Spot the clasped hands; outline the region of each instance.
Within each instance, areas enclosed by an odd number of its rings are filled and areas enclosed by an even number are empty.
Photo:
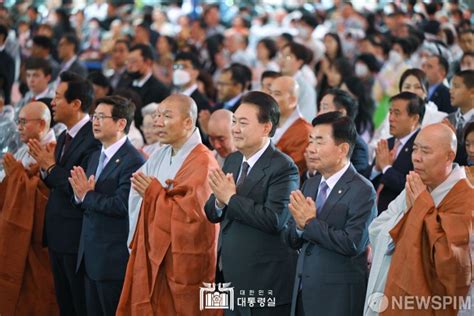
[[[70,183],[76,197],[82,202],[84,199],[86,194],[90,191],[94,191],[95,187],[95,175],[91,175],[88,179],[83,168],[79,166],[75,166],[71,171],[71,175],[68,179]]]
[[[208,182],[209,182],[210,187],[213,192],[217,202],[217,206],[222,208],[226,206],[229,202],[230,198],[236,193],[236,185],[233,178],[233,174],[231,173],[224,174],[224,172],[220,169],[216,169],[210,171]]]
[[[36,160],[41,169],[46,170],[55,164],[55,160],[54,153],[56,145],[55,143],[50,143],[46,145],[41,145],[38,139],[30,139],[28,143],[29,152],[32,157]]]
[[[395,159],[396,154],[394,150],[390,151],[389,149],[387,140],[383,139],[378,142],[377,147],[375,150],[376,154],[375,161],[375,168],[380,172],[382,172],[385,167],[389,165],[392,165]]]
[[[290,198],[289,209],[296,223],[297,229],[303,230],[308,220],[316,218],[317,214],[316,205],[314,201],[309,197],[305,197],[300,190],[296,190],[290,193]]]
[[[427,191],[427,187],[426,186],[423,182],[420,176],[414,171],[410,171],[408,175],[406,177],[406,182],[405,186],[406,192],[406,199],[407,209],[408,209],[412,208],[416,199],[425,191]]]

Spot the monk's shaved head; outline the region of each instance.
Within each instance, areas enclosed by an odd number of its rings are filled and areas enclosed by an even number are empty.
[[[49,130],[51,121],[51,113],[49,109],[45,103],[36,101],[35,102],[31,102],[24,106],[20,112],[25,114],[25,118],[28,119],[41,119],[45,121],[46,125],[46,129]]]
[[[168,103],[172,104],[177,107],[181,114],[182,114],[186,117],[190,117],[192,120],[194,125],[196,124],[198,112],[197,106],[194,100],[188,96],[181,94],[172,94],[164,100],[163,99],[162,103]]]
[[[212,113],[209,120],[208,126],[208,130],[209,140],[211,144],[221,157],[225,158],[231,153],[236,150],[232,139],[232,123],[233,113],[226,109],[219,109]]]
[[[40,102],[31,102],[24,106],[21,110],[19,114],[18,121],[18,129],[21,141],[26,144],[30,139],[34,139],[41,140],[48,132],[50,128],[51,116],[50,110],[44,103]]]
[[[414,142],[412,157],[415,172],[420,175],[423,182],[432,190],[445,181],[451,172],[457,149],[457,142],[455,134],[447,125],[440,123],[426,126],[418,134]]]
[[[272,87],[278,87],[280,91],[286,92],[293,96],[298,96],[299,90],[299,86],[296,80],[293,78],[289,76],[283,76],[276,78],[272,83]]]
[[[230,111],[226,109],[219,109],[212,113],[209,120],[209,125],[213,124],[211,125],[231,124],[232,120],[233,113]]]
[[[456,154],[457,148],[457,140],[456,135],[451,128],[450,128],[445,124],[440,123],[436,124],[432,124],[427,126],[420,131],[419,135],[424,136],[430,137],[434,140],[433,145],[438,146],[443,150],[455,152],[453,153]]]

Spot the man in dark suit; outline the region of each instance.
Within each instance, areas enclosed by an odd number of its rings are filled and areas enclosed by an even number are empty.
[[[375,151],[376,155],[375,159],[371,166],[367,169],[364,175],[371,180],[377,192],[377,202],[378,212],[380,213],[386,210],[390,202],[394,200],[405,188],[405,177],[413,168],[411,156],[413,144],[420,127],[425,111],[424,101],[413,93],[407,92],[401,92],[390,99],[391,105],[389,115],[390,133],[393,137],[379,142]]]
[[[93,116],[93,129],[94,137],[102,143],[102,149],[93,153],[88,163],[87,172],[79,166],[73,168],[69,180],[75,195],[75,202],[84,212],[83,222],[77,261],[77,272],[83,267],[87,308],[87,315],[115,315],[124,279],[129,254],[127,248],[128,226],[128,199],[131,183],[130,179],[133,173],[144,163],[144,159],[126,137],[135,112],[133,103],[117,95],[96,100],[98,105]]]
[[[214,111],[218,109],[228,109],[234,113],[241,103],[242,94],[246,91],[251,80],[251,72],[247,66],[235,63],[223,70],[216,84],[218,103],[211,109]]]
[[[449,114],[447,118],[449,122],[455,129],[458,142],[458,148],[455,161],[461,165],[467,165],[467,155],[466,148],[464,144],[464,134],[467,124],[474,121],[474,70],[464,70],[456,73],[453,77],[450,91],[451,95],[452,105],[458,109],[454,112]]]
[[[137,44],[130,49],[127,61],[127,73],[121,79],[118,84],[118,88],[130,88],[139,94],[143,106],[147,105],[153,102],[159,103],[167,97],[169,96],[170,92],[168,88],[154,76],[152,70],[154,58],[153,50],[149,45],[143,44]],[[135,126],[142,126],[143,118],[141,112],[141,108],[137,106],[135,113]]]
[[[318,115],[333,111],[337,111],[348,117],[354,122],[356,116],[358,112],[358,105],[356,100],[347,92],[339,89],[329,89],[321,100],[319,107]],[[360,173],[364,172],[368,167],[369,157],[367,145],[360,135],[357,135],[355,144],[350,160],[355,169]]]
[[[61,37],[58,46],[58,54],[61,61],[61,68],[60,73],[67,71],[73,72],[77,74],[83,78],[86,78],[88,72],[86,67],[79,60],[77,55],[79,48],[80,43],[77,37],[73,34],[66,34]]]
[[[75,166],[80,166],[85,170],[91,153],[97,150],[101,144],[94,138],[88,112],[93,100],[93,85],[75,73],[65,72],[60,75],[60,82],[57,88],[55,97],[52,102],[54,120],[66,124],[67,130],[60,135],[55,149],[41,146],[39,142],[33,140],[29,142],[30,152],[41,168],[43,180],[50,190],[49,199],[46,208],[44,232],[45,244],[48,248],[54,280],[57,300],[62,315],[85,315],[86,311],[83,270],[76,272],[77,255],[83,217],[83,212],[72,204],[73,192],[68,181],[71,169]]]
[[[423,70],[426,74],[427,80],[429,84],[428,95],[428,99],[433,102],[437,105],[439,110],[448,113],[453,113],[456,109],[452,107],[451,103],[450,94],[449,88],[442,82],[444,82],[449,71],[449,64],[447,60],[443,57],[439,55],[435,55],[428,57],[426,61],[422,65]]]
[[[4,47],[0,51],[0,94],[4,95],[5,104],[9,105],[11,102],[11,92],[14,81],[15,73],[15,63],[13,57],[5,50],[4,46],[8,36],[9,30],[4,24],[0,24],[0,47]]]
[[[228,156],[222,169],[215,170],[210,173],[209,182],[213,192],[205,207],[207,218],[214,223],[221,222],[218,246],[217,273],[216,282],[231,282],[237,296],[252,296],[249,291],[262,290],[271,291],[276,303],[275,307],[257,308],[258,304],[239,304],[239,297],[234,311],[225,310],[225,315],[288,315],[290,311],[291,289],[294,279],[296,253],[285,245],[280,235],[290,216],[288,209],[289,194],[298,187],[298,169],[290,158],[274,147],[270,140],[278,124],[279,112],[276,100],[263,92],[253,91],[243,96],[242,103],[235,113],[232,131],[235,145],[238,151]]]
[[[52,40],[48,37],[40,35],[37,35],[32,38],[32,42],[31,55],[33,57],[44,58],[50,63],[52,71],[51,76],[51,80],[54,81],[56,80],[58,76],[60,71],[60,67],[58,63],[54,59],[51,55],[51,52],[53,48]]]
[[[313,121],[313,126],[308,147],[309,162],[319,171],[318,175],[307,180],[300,191],[291,192],[289,207],[292,217],[285,232],[285,239],[293,249],[300,249],[293,292],[291,315],[362,315],[368,276],[366,251],[368,243],[368,226],[376,215],[375,191],[370,182],[357,172],[348,160],[354,147],[357,134],[353,121],[337,112],[330,112],[317,116]]]
[[[207,136],[207,127],[210,116],[210,105],[208,99],[198,90],[197,80],[201,67],[198,59],[194,54],[187,52],[181,52],[176,55],[173,67],[173,84],[175,88],[175,92],[189,96],[195,101],[198,108],[198,120],[196,124],[200,131],[203,142],[206,145],[210,145]]]

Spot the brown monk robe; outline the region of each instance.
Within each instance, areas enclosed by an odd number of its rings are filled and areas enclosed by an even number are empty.
[[[467,178],[474,187],[474,165],[472,166],[464,166]]]
[[[304,154],[305,150],[308,145],[309,141],[309,135],[311,131],[312,127],[307,121],[302,118],[298,118],[288,129],[282,136],[276,145],[276,147],[286,154],[290,156],[293,160],[297,166],[299,171],[300,175],[307,170]]]
[[[384,292],[391,302],[388,309],[380,315],[386,316],[421,315],[456,315],[470,287],[472,278],[472,265],[470,251],[470,238],[473,232],[474,210],[474,189],[466,178],[464,168],[453,164],[457,145],[455,134],[442,123],[428,126],[421,130],[414,142],[412,157],[415,171],[408,174],[406,187],[408,212],[390,232],[395,246]],[[394,299],[403,298],[409,296],[416,300],[432,300],[430,304],[413,304],[415,309],[402,305],[393,304]],[[440,309],[433,297],[440,301],[448,299],[453,300],[453,304],[445,303]],[[436,138],[437,142],[431,140]]]
[[[219,228],[207,221],[204,211],[204,206],[211,193],[208,181],[209,170],[219,168],[212,154],[201,142],[199,131],[195,126],[197,115],[197,106],[191,98],[181,95],[172,95],[159,104],[154,120],[154,125],[163,145],[132,177],[132,188],[129,199],[129,219],[130,223],[129,244],[131,251],[118,308],[117,315],[158,316],[220,315],[221,311],[208,310],[200,311],[200,287],[204,287],[203,282],[214,283],[215,273],[217,238]]]
[[[40,179],[37,165],[25,169],[20,162],[13,160],[11,170],[0,186],[0,306],[0,315],[59,315],[54,292],[54,287],[47,249],[42,247],[44,215],[49,191]]]

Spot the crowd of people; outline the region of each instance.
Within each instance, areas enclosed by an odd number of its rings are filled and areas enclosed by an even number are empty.
[[[474,308],[474,15],[463,1],[407,1],[369,10],[340,0],[328,8],[317,2],[300,7],[226,7],[222,4],[171,3],[166,7],[140,7],[96,0],[82,8],[33,6],[27,1],[0,10],[0,315],[414,315],[472,315]],[[410,305],[410,300],[428,300],[427,304]]]

